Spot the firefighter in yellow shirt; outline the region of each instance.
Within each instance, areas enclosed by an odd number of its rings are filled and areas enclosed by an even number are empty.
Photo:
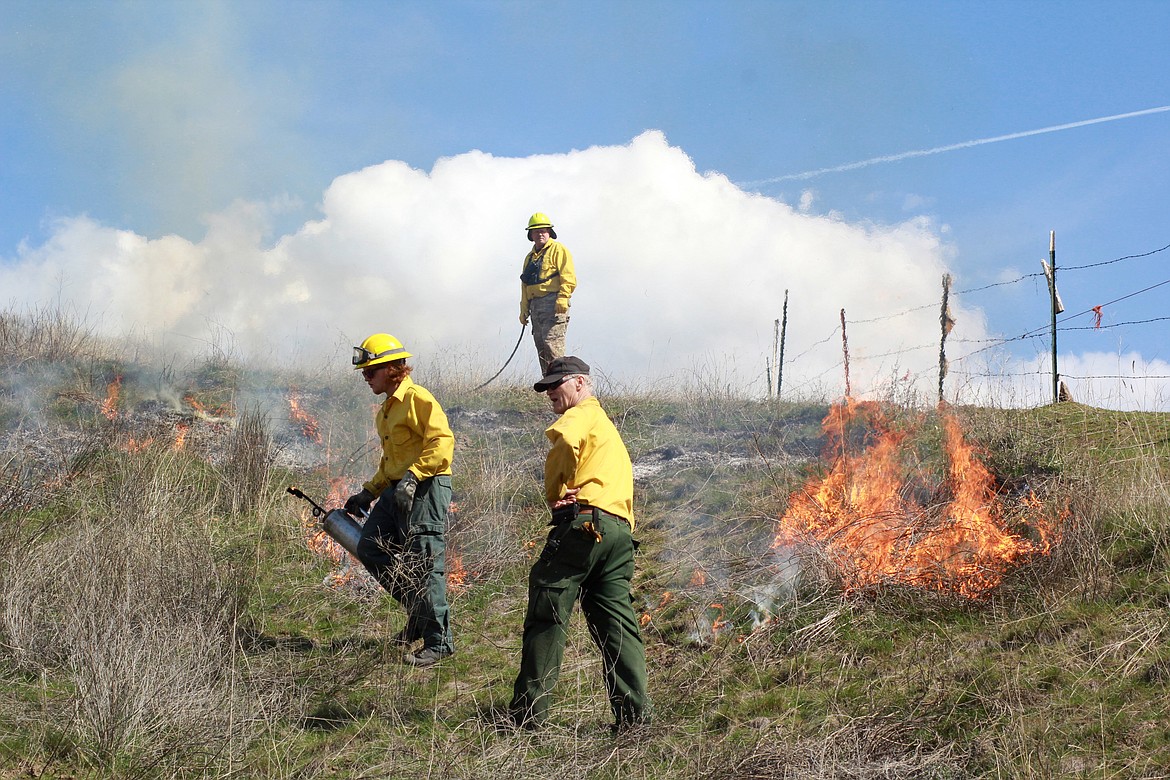
[[[353,362],[375,395],[387,395],[376,415],[375,425],[383,448],[377,473],[345,505],[346,511],[357,516],[370,509],[357,549],[358,560],[403,607],[407,616],[406,625],[392,641],[405,649],[423,639],[421,651],[406,654],[405,661],[413,666],[429,666],[454,652],[446,595],[445,540],[448,512],[452,493],[451,480],[454,439],[443,408],[429,391],[412,381],[406,359],[413,356],[390,334],[373,334],[354,350]]]
[[[601,651],[605,684],[617,730],[650,720],[645,653],[630,591],[635,562],[632,463],[620,435],[593,394],[589,366],[575,356],[554,359],[534,390],[546,393],[559,418],[544,432],[551,443],[545,466],[545,495],[553,516],[545,548],[530,571],[528,605],[524,625],[521,662],[510,707],[512,718],[520,727],[533,728],[546,720],[553,688],[559,676],[569,618],[578,597],[592,637]]]
[[[565,354],[565,338],[569,318],[570,298],[577,284],[572,256],[568,249],[558,241],[554,227],[546,214],[538,212],[530,217],[527,227],[527,236],[534,246],[525,258],[521,275],[520,323],[525,324],[532,319],[532,333],[542,373],[546,374],[550,361]]]

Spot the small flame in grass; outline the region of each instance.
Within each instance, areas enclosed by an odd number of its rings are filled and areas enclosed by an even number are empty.
[[[122,376],[118,375],[108,384],[106,397],[100,408],[101,414],[111,421],[115,419],[117,415],[117,405],[120,393],[120,389],[122,382]]]
[[[640,625],[644,627],[648,625],[653,619],[653,612],[660,611],[672,600],[674,594],[670,591],[664,591],[661,596],[657,606],[648,609],[639,618]]]
[[[730,621],[725,618],[724,605],[718,602],[707,604],[707,608],[695,614],[694,626],[690,634],[690,640],[696,644],[705,645],[713,641],[722,633],[731,627]]]
[[[711,620],[711,629],[713,635],[718,635],[722,630],[730,625],[730,622],[724,617],[725,613],[724,605],[721,603],[711,603],[708,607],[716,612]]]
[[[327,574],[322,583],[333,589],[339,589],[347,587],[357,579],[361,574],[361,566],[349,556],[345,556],[336,570]]]
[[[142,439],[136,439],[130,436],[127,440],[124,448],[126,452],[133,454],[142,452],[150,447],[153,443],[153,438],[149,437]]]
[[[209,409],[201,403],[192,395],[189,394],[184,396],[184,402],[189,405],[197,417],[204,420],[213,421],[221,420],[232,415],[232,411],[230,405],[214,410]]]
[[[468,587],[468,573],[462,562],[462,556],[456,552],[452,552],[448,547],[447,558],[447,585],[448,589],[454,592],[464,592]]]
[[[181,422],[176,425],[175,431],[175,435],[172,447],[173,451],[179,451],[184,448],[186,439],[191,427],[190,423]]]
[[[447,589],[456,593],[466,591],[469,587],[469,573],[462,562],[462,556],[448,540],[446,551]],[[455,516],[461,509],[456,501],[450,500],[448,508],[451,525],[455,522]]]
[[[708,576],[706,571],[701,567],[696,567],[692,575],[688,584],[691,587],[701,587],[706,585],[708,581]]]
[[[334,565],[343,563],[347,554],[343,547],[335,541],[323,530],[318,519],[313,517],[309,514],[304,514],[302,518],[302,524],[306,546],[312,552],[331,561]]]
[[[289,420],[300,426],[301,432],[305,438],[319,444],[322,440],[319,423],[315,418],[302,408],[299,391],[291,390],[288,397],[289,411]]]
[[[330,479],[330,490],[326,500],[326,506],[340,506],[344,504],[351,492],[355,492],[350,480],[345,477],[335,477]]]

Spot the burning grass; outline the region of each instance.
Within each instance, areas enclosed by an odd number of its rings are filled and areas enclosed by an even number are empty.
[[[738,778],[1155,776],[1170,760],[1170,742],[1161,723],[1170,658],[1164,630],[1170,560],[1165,420],[1070,407],[1023,411],[953,409],[957,426],[914,410],[877,406],[854,410],[744,402],[701,385],[682,398],[633,392],[605,398],[636,461],[640,551],[634,590],[648,652],[657,720],[645,729],[611,738],[596,652],[579,615],[574,615],[552,725],[538,734],[512,732],[500,717],[516,673],[529,567],[546,529],[539,480],[549,413],[542,400],[518,387],[451,391],[448,409],[457,438],[449,568],[457,654],[432,670],[409,669],[386,640],[402,628],[402,612],[378,591],[341,586],[346,559],[311,545],[316,530],[283,490],[294,483],[335,506],[370,473],[377,453],[369,446],[373,400],[360,382],[249,375],[218,355],[176,392],[165,416],[142,381],[152,373],[138,365],[62,366],[31,398],[54,398],[66,412],[52,417],[6,397],[3,474],[19,487],[1,495],[0,605],[0,775],[124,777],[547,777],[550,769],[583,777]],[[968,536],[977,525],[990,527],[1003,566],[981,556]],[[315,425],[305,429],[290,417],[290,387]],[[99,412],[120,373],[113,420]],[[973,573],[940,568],[951,560],[974,566]],[[932,533],[959,551],[924,557],[941,546]],[[894,487],[870,489],[878,475],[891,477]],[[90,375],[83,393],[64,382]],[[880,451],[894,458],[887,468],[871,460]],[[773,547],[779,531],[799,544]],[[834,544],[850,537],[857,543],[848,554]],[[812,522],[789,511],[818,509]],[[862,500],[884,495],[881,511]],[[896,532],[871,526],[892,518]]]
[[[1065,519],[1044,504],[1030,488],[1012,496],[986,467],[975,449],[966,442],[957,419],[944,408],[938,417],[943,433],[943,466],[940,478],[932,478],[930,466],[914,458],[916,429],[895,426],[889,414],[877,404],[848,399],[832,406],[825,419],[827,474],[812,476],[803,488],[791,494],[772,547],[796,548],[808,559],[810,550],[847,593],[890,583],[914,586],[969,598],[983,598],[997,588],[1008,571],[1038,556],[1047,556],[1060,538]],[[850,441],[851,428],[862,427],[860,447]]]

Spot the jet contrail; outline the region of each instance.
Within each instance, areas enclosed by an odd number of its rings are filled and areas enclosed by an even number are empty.
[[[1086,120],[993,137],[974,140],[922,150],[911,151],[872,158],[857,162],[750,182],[739,182],[739,186],[750,187],[786,181],[811,179],[824,174],[849,171],[881,163],[894,162],[916,157],[920,157],[987,144],[1016,139],[1096,124],[1163,112],[1170,111],[1170,105]]]

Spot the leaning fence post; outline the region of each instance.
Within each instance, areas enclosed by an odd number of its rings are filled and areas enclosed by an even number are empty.
[[[942,285],[943,289],[940,316],[941,333],[939,359],[938,400],[940,407],[944,402],[944,380],[948,372],[948,364],[945,352],[945,341],[954,324],[954,320],[949,309],[949,295],[952,278],[950,274],[944,274],[942,278]]]
[[[845,397],[850,399],[851,395],[850,373],[849,360],[849,353],[846,328],[846,312],[843,307],[840,311],[840,317],[842,337],[842,343],[844,367],[845,389]]]
[[[787,320],[788,296],[789,292],[786,288],[785,292],[779,336],[779,353],[776,362],[777,375],[776,384],[776,399],[779,400],[782,388],[783,370]]]

